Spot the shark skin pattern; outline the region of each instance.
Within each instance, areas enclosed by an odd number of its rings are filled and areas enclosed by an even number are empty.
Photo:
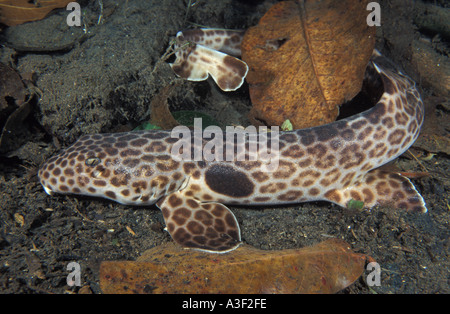
[[[203,157],[199,160],[182,160],[173,156],[172,149],[180,139],[172,136],[171,131],[157,130],[119,133],[86,135],[42,165],[38,174],[41,183],[48,194],[56,193],[86,195],[106,198],[123,204],[136,205],[148,205],[155,204],[161,209],[168,231],[174,240],[183,247],[221,253],[236,249],[241,242],[239,224],[231,211],[225,204],[267,205],[272,204],[292,204],[311,201],[324,200],[346,207],[351,200],[364,202],[364,207],[369,209],[378,205],[387,205],[397,209],[425,213],[427,209],[424,200],[409,180],[398,173],[389,173],[375,169],[403,154],[418,137],[424,116],[424,106],[414,82],[401,72],[392,69],[381,55],[375,51],[367,75],[369,81],[377,76],[381,77],[385,91],[375,106],[365,112],[322,126],[279,133],[278,167],[269,171],[263,171],[265,156],[259,148],[245,153],[245,160],[208,160]],[[208,141],[204,139],[191,147],[192,152],[205,149]],[[251,147],[251,137],[246,137],[245,147]],[[234,139],[223,144],[236,145]],[[264,136],[271,137],[273,132],[267,132]],[[249,158],[252,153],[256,159]]]
[[[191,81],[202,81],[211,76],[222,91],[234,91],[241,87],[248,72],[248,68],[247,64],[238,58],[241,54],[240,46],[244,35],[244,31],[235,31],[216,29],[196,29],[178,32],[176,36],[175,49],[176,60],[171,66],[176,75]]]

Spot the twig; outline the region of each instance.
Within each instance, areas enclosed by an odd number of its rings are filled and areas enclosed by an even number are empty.
[[[189,0],[187,6],[184,20],[183,24],[185,24],[188,16],[189,10],[190,9],[192,0]]]
[[[100,13],[97,24],[98,25],[100,24],[103,16],[103,2],[102,0],[98,0],[100,8]]]
[[[418,159],[409,149],[408,151],[409,153],[417,162],[427,173],[428,171],[428,170]]]
[[[191,44],[192,43],[188,42],[175,49],[173,49],[173,45],[175,44],[176,40],[177,39],[173,39],[169,44],[169,46],[161,57],[156,63],[150,75],[154,75],[153,74],[157,69],[162,62],[164,62],[171,56],[178,51],[185,48]]]

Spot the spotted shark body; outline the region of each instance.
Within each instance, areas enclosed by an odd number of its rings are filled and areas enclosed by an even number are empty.
[[[363,202],[366,209],[378,205],[386,205],[410,211],[427,212],[423,199],[408,179],[397,173],[389,173],[375,169],[399,156],[411,146],[418,136],[424,117],[423,103],[413,81],[403,74],[384,65],[379,54],[375,53],[370,68],[378,73],[384,85],[384,92],[376,105],[365,112],[322,126],[279,133],[278,140],[277,166],[269,171],[263,169],[265,155],[257,148],[246,151],[244,160],[215,159],[183,160],[173,155],[173,149],[180,139],[176,137],[169,131],[155,130],[109,134],[84,135],[72,145],[44,163],[39,171],[40,181],[47,193],[67,193],[103,197],[123,204],[138,205],[148,205],[155,204],[161,209],[168,231],[176,242],[185,247],[215,252],[226,252],[237,248],[241,241],[239,225],[234,215],[224,204],[246,204],[250,205],[289,204],[319,200],[327,201],[346,207],[351,200]],[[207,139],[191,146],[192,152],[204,149],[209,144]],[[251,148],[252,137],[247,136],[243,147]],[[237,145],[236,141],[227,139],[223,145]],[[275,134],[264,133],[269,139]]]

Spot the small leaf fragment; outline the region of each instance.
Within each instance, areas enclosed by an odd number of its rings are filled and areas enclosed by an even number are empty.
[[[15,213],[14,215],[14,219],[16,222],[16,223],[20,225],[21,228],[24,224],[24,218],[21,214]]]
[[[176,121],[182,125],[184,125],[190,127],[194,127],[194,123],[196,118],[201,118],[202,125],[201,125],[203,129],[209,126],[216,126],[219,124],[215,119],[208,115],[200,112],[194,111],[183,110],[181,111],[171,112]]]
[[[360,201],[352,199],[347,203],[347,208],[351,210],[359,210],[363,209],[364,205],[364,202],[362,201]]]
[[[160,129],[162,128],[149,122],[145,122],[133,129],[133,131],[147,130]]]
[[[282,131],[292,131],[293,129],[292,123],[291,123],[289,119],[288,119],[286,120],[285,120],[281,126]]]

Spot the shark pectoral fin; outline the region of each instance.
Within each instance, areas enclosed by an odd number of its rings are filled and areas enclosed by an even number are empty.
[[[385,205],[409,211],[427,213],[426,205],[422,197],[415,188],[409,179],[397,173],[391,173],[379,170],[373,170],[364,176],[354,184],[342,190],[333,190],[326,193],[327,199],[344,207],[348,207],[350,201],[360,201],[364,203],[363,207],[368,208],[378,205]]]
[[[224,91],[234,91],[241,87],[248,72],[248,67],[246,63],[239,59],[213,49],[199,45],[192,47],[188,47],[186,52],[182,50],[176,54],[177,58],[171,66],[176,75],[191,81],[199,81],[206,80],[210,74],[219,87]]]
[[[227,252],[235,249],[239,246],[241,241],[239,225],[233,213],[225,206],[219,203],[203,203],[191,198],[186,198],[181,192],[175,192],[165,197],[158,201],[157,206],[161,209],[168,231],[175,242],[184,247],[219,253]]]

